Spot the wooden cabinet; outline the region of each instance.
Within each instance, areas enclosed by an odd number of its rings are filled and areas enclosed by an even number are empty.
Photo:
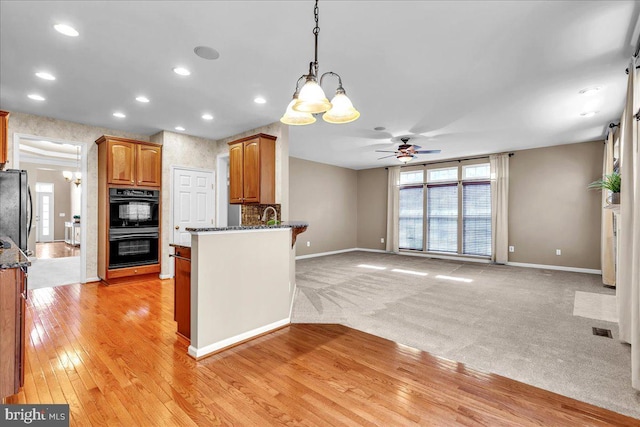
[[[253,203],[264,204],[270,204],[275,203],[275,145],[276,137],[264,134],[259,134],[234,141],[229,143],[229,191],[231,204],[249,204]]]
[[[191,265],[191,248],[183,246],[176,246],[174,257],[175,262],[174,312],[174,319],[177,323],[177,333],[190,340],[190,328],[191,316],[190,293]]]
[[[2,166],[7,162],[8,146],[8,124],[9,112],[4,111],[0,111],[0,170],[4,169]]]
[[[21,267],[0,270],[0,399],[17,393],[24,383],[25,349],[25,299],[27,295],[26,284],[27,276]]]
[[[95,141],[98,146],[98,268],[98,275],[105,284],[113,284],[130,281],[134,277],[138,277],[160,273],[161,248],[160,250],[161,235],[159,227],[154,237],[140,237],[140,244],[132,243],[124,244],[119,248],[116,240],[131,239],[131,236],[112,236],[109,226],[111,213],[109,191],[113,188],[136,188],[142,190],[161,190],[162,146],[157,144],[104,135]],[[149,263],[142,260],[116,266],[110,262],[113,255],[119,256],[139,254],[145,250],[153,255],[156,250],[157,245],[157,263]],[[160,202],[158,208],[160,225],[162,208]],[[130,249],[133,253],[124,253]],[[123,248],[129,244],[130,248]]]
[[[161,187],[161,160],[162,154],[160,145],[108,136],[103,136],[95,142],[100,145],[105,144],[105,148],[99,152],[104,152],[107,184],[132,187]]]

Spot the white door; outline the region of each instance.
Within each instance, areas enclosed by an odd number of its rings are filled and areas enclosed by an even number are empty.
[[[214,205],[213,172],[175,168],[173,176],[173,186],[174,190],[173,201],[173,243],[191,246],[191,234],[184,229],[188,227],[195,228],[212,227],[214,223]]]
[[[51,191],[37,191],[37,212],[36,221],[37,233],[36,237],[38,242],[49,242],[53,241],[54,229],[54,193]]]

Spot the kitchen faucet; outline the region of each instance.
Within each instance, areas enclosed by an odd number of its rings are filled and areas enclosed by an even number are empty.
[[[275,222],[273,223],[277,224],[277,212],[275,208],[271,206],[268,206],[263,212],[263,214],[261,219],[264,223],[267,219],[267,213],[269,210],[273,211],[273,215]]]

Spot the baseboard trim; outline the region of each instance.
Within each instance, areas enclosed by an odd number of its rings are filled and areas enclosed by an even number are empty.
[[[507,262],[506,265],[511,266],[529,268],[534,268],[551,270],[555,270],[573,272],[592,274],[601,275],[603,271],[595,269],[580,268],[565,266],[543,265],[539,264],[535,264],[515,262]]]
[[[347,249],[338,250],[334,251],[324,252],[312,254],[298,256],[294,259],[299,260],[325,256],[351,252],[358,250],[357,248],[349,248]]]
[[[240,344],[249,340],[281,328],[290,324],[290,318],[286,318],[272,323],[220,341],[214,343],[200,348],[197,348],[191,345],[188,348],[188,354],[197,360]]]
[[[457,261],[464,262],[473,262],[478,263],[489,264],[493,261],[485,258],[479,258],[460,256],[452,256],[436,254],[428,253],[399,252],[398,255],[420,257],[447,260]]]
[[[362,248],[357,248],[353,249],[356,251],[360,251],[378,253],[392,253],[385,250],[378,249]]]
[[[159,278],[163,280],[168,279],[174,278],[174,275],[168,274],[161,274],[160,273]]]
[[[98,277],[93,277],[91,278],[87,278],[84,283],[99,282],[102,280]]]

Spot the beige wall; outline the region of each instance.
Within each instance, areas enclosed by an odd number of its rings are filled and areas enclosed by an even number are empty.
[[[375,168],[377,169],[358,170],[357,175],[357,247],[361,248],[381,250],[385,250],[386,245],[379,240],[386,237],[387,182],[387,170],[383,168]]]
[[[16,112],[11,112],[8,124],[8,136],[9,140],[8,155],[9,162],[5,167],[10,168],[20,168],[14,157],[14,134],[30,135],[62,141],[74,142],[83,144],[83,152],[86,148],[88,155],[87,176],[83,176],[82,185],[87,187],[88,198],[87,203],[87,237],[86,258],[87,262],[86,275],[88,279],[97,278],[97,146],[94,141],[105,134],[146,141],[150,140],[148,136],[99,127],[95,127],[56,119]]]
[[[510,160],[509,203],[509,244],[515,246],[515,252],[509,254],[509,261],[526,263],[600,269],[600,235],[601,197],[599,192],[586,190],[588,184],[602,176],[603,141],[597,141],[518,151]],[[561,250],[562,256],[555,255],[557,249]]]
[[[296,252],[297,256],[346,249],[357,247],[357,204],[358,176],[356,171],[347,169],[290,157],[289,161],[290,179],[290,220],[301,220],[308,221],[310,225],[306,232],[298,236],[296,246]],[[307,241],[311,243],[310,247],[305,246]]]

